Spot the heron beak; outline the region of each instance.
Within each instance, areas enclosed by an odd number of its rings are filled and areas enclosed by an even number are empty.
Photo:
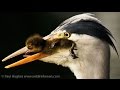
[[[42,53],[37,53],[33,55],[27,57],[23,59],[9,65],[5,66],[5,68],[10,68],[14,67],[28,63],[36,60],[39,59],[49,56],[48,54],[45,54],[41,52]]]
[[[54,39],[55,37],[55,35],[51,34],[49,35],[48,35],[42,38],[45,40],[49,40],[49,41]]]
[[[51,34],[42,38],[45,40],[47,40],[51,41],[55,39],[60,39],[64,38],[64,34],[62,33],[58,34],[60,33],[55,33],[57,34]]]
[[[9,68],[21,65],[31,62],[35,60],[43,58],[49,56],[47,54],[40,52],[42,53],[37,53],[27,57],[12,64],[5,66],[5,68]],[[26,47],[24,47],[11,54],[6,57],[2,60],[2,62],[6,61],[12,58],[25,53],[30,50]]]
[[[28,48],[26,47],[24,47],[11,54],[6,57],[2,60],[2,62],[6,61],[12,58],[22,54],[28,51]]]

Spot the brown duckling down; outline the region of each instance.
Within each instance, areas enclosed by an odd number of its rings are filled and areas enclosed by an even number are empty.
[[[27,47],[30,51],[26,52],[26,56],[27,55],[33,54],[39,52],[43,52],[49,54],[54,53],[56,50],[64,48],[71,48],[73,43],[75,43],[73,41],[66,39],[58,39],[48,40],[44,40],[39,34],[35,34],[31,36],[26,40],[26,42],[25,43]]]

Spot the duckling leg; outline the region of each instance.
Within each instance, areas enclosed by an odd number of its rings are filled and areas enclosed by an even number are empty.
[[[75,48],[76,44],[74,43],[72,43],[72,45],[70,49],[70,54],[73,58],[74,59],[78,58],[74,52],[74,50],[77,50]]]

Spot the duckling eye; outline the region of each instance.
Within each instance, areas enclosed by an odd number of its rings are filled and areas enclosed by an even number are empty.
[[[68,38],[69,36],[70,38],[70,35],[67,31],[66,33],[65,31],[64,36]]]
[[[33,49],[33,46],[32,45],[28,45],[27,48],[29,49]]]

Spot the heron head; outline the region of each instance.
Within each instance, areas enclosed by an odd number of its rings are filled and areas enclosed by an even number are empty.
[[[20,49],[17,51],[11,54],[2,60],[3,61],[9,60],[9,59],[19,55],[21,54],[25,54],[23,55],[25,58],[16,62],[5,67],[5,68],[9,68],[17,66],[31,62],[35,60],[39,60],[41,59],[46,62],[50,62],[54,63],[59,64],[61,65],[64,60],[64,63],[67,59],[65,58],[68,58],[70,50],[69,50],[72,46],[72,45],[74,42],[70,40],[67,39],[66,36],[68,37],[67,33],[63,35],[65,35],[65,38],[61,37],[61,35],[58,35],[58,38],[56,34],[56,38],[52,37],[50,37],[55,39],[46,39],[46,40],[38,34],[35,34],[31,36],[26,40],[25,44],[26,46],[24,48]]]

